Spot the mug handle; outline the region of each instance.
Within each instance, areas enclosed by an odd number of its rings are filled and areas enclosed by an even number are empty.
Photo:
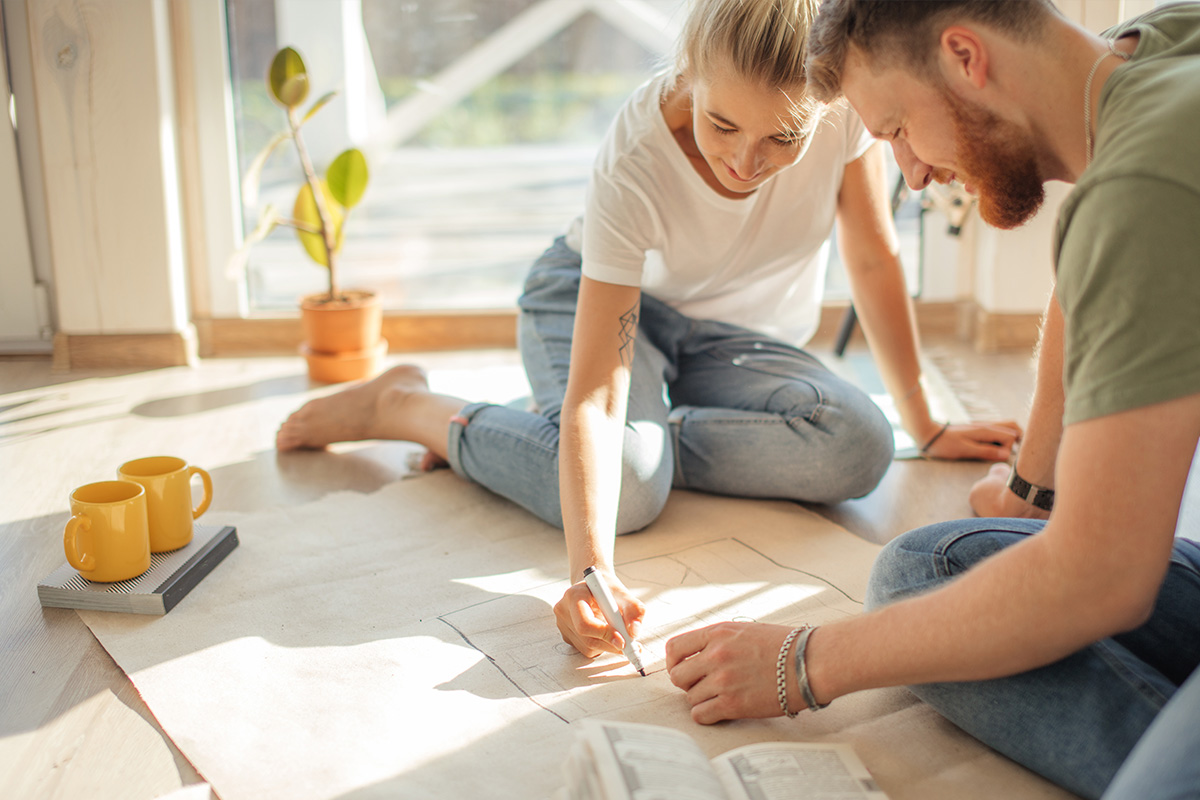
[[[79,545],[79,531],[90,531],[92,523],[90,518],[82,514],[76,514],[67,522],[64,532],[64,549],[68,562],[77,570],[89,572],[94,570],[96,565],[95,558],[92,554],[82,554]]]
[[[204,496],[200,504],[192,512],[193,519],[199,518],[208,508],[211,503],[213,496],[213,487],[211,477],[207,471],[202,468],[193,466],[188,469],[189,483],[193,475],[199,475],[202,481]]]

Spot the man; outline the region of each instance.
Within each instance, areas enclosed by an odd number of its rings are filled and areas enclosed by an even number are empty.
[[[890,143],[911,187],[957,178],[979,196],[983,219],[1002,228],[1019,225],[1037,210],[1048,179],[1076,184],[1060,212],[1055,248],[1056,298],[1048,312],[1034,410],[1011,490],[993,478],[975,489],[974,506],[1027,508],[1026,499],[1054,498],[1050,519],[976,519],[945,523],[904,534],[884,549],[872,572],[867,614],[794,635],[777,626],[724,624],[686,633],[668,642],[670,679],[686,691],[696,722],[791,713],[864,688],[907,685],[964,729],[1016,760],[1084,797],[1197,797],[1200,779],[1200,544],[1173,536],[1188,470],[1200,436],[1200,5],[1165,6],[1097,37],[1064,19],[1047,0],[826,0],[810,40],[810,80],[823,100],[843,94],[875,135]]]

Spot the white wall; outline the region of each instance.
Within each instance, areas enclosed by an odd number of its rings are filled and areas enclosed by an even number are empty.
[[[962,296],[971,297],[986,311],[999,314],[1040,313],[1044,308],[1053,284],[1052,252],[1054,225],[1058,210],[1070,187],[1059,182],[1047,185],[1047,201],[1037,216],[1024,226],[1014,231],[1002,231],[983,224],[973,210],[965,257],[959,261],[965,273],[959,284],[971,290]],[[1125,19],[1152,9],[1155,0],[1058,0],[1057,4],[1068,18],[1097,33]]]
[[[39,309],[39,297],[25,211],[25,202],[16,144],[16,133],[9,111],[7,60],[4,43],[0,42],[0,119],[0,242],[4,242],[4,255],[0,262],[0,352],[36,350],[38,344],[49,346],[49,321]]]
[[[44,215],[47,223],[60,331],[67,334],[160,333],[182,332],[189,325],[177,161],[172,57],[166,0],[124,0],[99,4],[82,0],[13,0],[25,3],[27,30],[9,32],[9,36],[27,35],[36,104],[44,195]]]

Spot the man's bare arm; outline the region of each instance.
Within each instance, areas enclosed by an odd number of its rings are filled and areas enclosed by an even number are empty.
[[[1102,638],[1136,627],[1151,611],[1169,561],[1182,494],[1200,431],[1199,394],[1071,425],[1064,433],[1057,471],[1060,502],[1043,532],[1004,550],[944,587],[855,618],[822,626],[809,640],[807,664],[811,686],[819,703],[866,688],[948,681],[981,680],[1007,676],[1048,664]],[[778,626],[754,626],[763,645],[755,649],[747,639],[731,647],[729,627],[714,626],[678,636],[668,644],[668,664],[673,682],[687,690],[697,722],[779,713],[768,662],[765,676],[758,655],[779,644]]]
[[[1063,433],[1062,422],[1064,407],[1063,368],[1063,316],[1056,298],[1052,293],[1045,313],[1038,347],[1035,385],[1028,424],[1014,463],[1019,475],[1030,483],[1052,489],[1055,485],[1055,466]],[[994,465],[987,475],[972,487],[969,497],[972,508],[980,517],[1013,517],[1046,518],[1050,513],[1025,502],[1007,487],[1010,470],[1009,465]]]

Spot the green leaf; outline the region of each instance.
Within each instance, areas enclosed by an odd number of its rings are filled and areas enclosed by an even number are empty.
[[[312,118],[318,111],[332,100],[338,94],[337,89],[327,93],[314,102],[302,119],[300,124],[302,125]]]
[[[288,130],[276,134],[256,156],[247,171],[242,183],[242,193],[244,206],[253,207],[257,205],[258,192],[261,180],[261,174],[266,162],[278,147],[292,135]]]
[[[268,71],[267,80],[268,87],[273,98],[280,105],[290,110],[299,106],[307,96],[309,89],[307,71],[303,60],[297,51],[289,47],[285,47],[277,52]]]
[[[322,224],[311,186],[307,181],[301,188],[296,199],[293,211],[293,217],[317,230],[322,230]],[[334,230],[334,253],[340,252],[343,240],[343,223],[345,215],[342,207],[333,197],[326,183],[321,180],[320,184],[325,207],[329,217],[330,223]],[[297,236],[309,256],[320,265],[328,268],[329,264],[322,235],[297,229]]]
[[[336,201],[345,208],[350,209],[359,203],[365,191],[369,178],[367,162],[363,153],[358,148],[351,148],[341,153],[332,163],[327,170],[326,179],[330,191]]]

